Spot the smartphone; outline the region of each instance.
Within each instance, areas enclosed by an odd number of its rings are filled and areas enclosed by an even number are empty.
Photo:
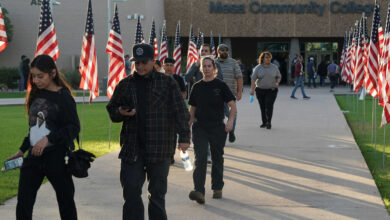
[[[129,106],[122,106],[120,107],[128,112],[129,112],[134,108],[132,108]]]
[[[4,162],[4,165],[6,170],[10,170],[14,169],[19,168],[22,166],[23,162],[23,157],[17,157],[19,158],[12,159]]]

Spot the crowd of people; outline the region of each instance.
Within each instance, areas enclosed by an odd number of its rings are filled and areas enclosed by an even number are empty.
[[[170,165],[174,163],[174,155],[177,148],[185,153],[189,147],[191,138],[194,145],[195,167],[193,174],[193,190],[189,192],[189,199],[201,204],[205,203],[207,164],[211,162],[211,187],[213,192],[212,199],[221,199],[223,190],[224,148],[227,140],[232,143],[236,141],[235,129],[237,117],[237,109],[236,102],[242,98],[244,65],[229,56],[229,47],[221,43],[217,49],[217,57],[212,57],[210,45],[206,44],[201,45],[199,60],[190,67],[184,78],[173,73],[175,59],[168,57],[162,62],[154,60],[154,51],[152,45],[141,43],[133,46],[133,57],[125,56],[125,65],[127,77],[119,82],[112,97],[106,107],[109,117],[113,122],[122,123],[120,138],[121,151],[118,156],[121,160],[120,179],[123,190],[123,219],[144,219],[144,207],[141,195],[143,185],[147,179],[149,196],[148,212],[150,219],[167,219],[165,207],[165,197],[168,185],[167,181]],[[21,56],[20,68],[22,81],[20,88],[24,90],[28,79],[32,89],[27,93],[25,105],[28,113],[30,130],[17,153],[7,159],[22,157],[27,150],[28,154],[21,168],[16,215],[18,219],[31,219],[36,195],[44,177],[48,178],[56,193],[62,219],[78,219],[74,198],[74,186],[71,174],[67,173],[64,161],[68,147],[74,148],[73,141],[78,135],[80,128],[75,102],[70,92],[70,88],[58,70],[53,59],[45,54],[35,57],[30,66],[28,58]],[[251,76],[251,96],[256,94],[261,114],[261,128],[271,129],[273,109],[282,77],[278,65],[272,62],[272,54],[265,50],[260,56]],[[317,71],[320,77],[320,86],[324,83],[324,70],[331,81],[331,89],[336,85],[338,67],[334,62],[322,64],[317,69],[311,58],[308,66],[309,84],[316,87],[315,82]],[[300,86],[304,100],[309,99],[304,90],[304,82],[303,57],[298,55],[294,67],[295,85],[290,98],[296,99],[295,92]],[[191,93],[187,94],[185,82],[191,85]],[[45,133],[37,132],[37,127],[45,129]],[[185,101],[188,95],[188,108]]]

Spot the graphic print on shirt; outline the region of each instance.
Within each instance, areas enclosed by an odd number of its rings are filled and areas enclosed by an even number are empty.
[[[51,133],[47,125],[47,121],[49,112],[53,112],[53,111],[55,107],[54,106],[49,104],[47,100],[45,99],[37,98],[39,99],[34,100],[30,108],[30,118],[29,122],[30,126],[30,142],[31,146],[33,146],[40,140],[45,136],[46,136]]]

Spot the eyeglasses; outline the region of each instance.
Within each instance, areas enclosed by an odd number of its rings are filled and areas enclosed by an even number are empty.
[[[227,49],[221,49],[218,51],[223,52],[227,52],[229,50]]]

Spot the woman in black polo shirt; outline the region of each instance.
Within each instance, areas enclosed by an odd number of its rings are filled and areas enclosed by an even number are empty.
[[[194,190],[189,193],[189,198],[196,201],[202,205],[205,201],[204,197],[205,191],[205,184],[207,164],[207,158],[208,144],[210,144],[211,155],[212,159],[212,169],[211,176],[212,180],[213,198],[218,199],[222,197],[222,189],[224,184],[223,179],[223,160],[224,149],[227,133],[232,130],[234,118],[236,111],[235,98],[226,84],[216,77],[217,68],[214,60],[210,57],[204,57],[201,61],[201,71],[203,75],[203,79],[195,83],[190,94],[189,102],[190,108],[190,126],[193,122],[192,129],[192,137],[194,145],[195,157],[195,169],[193,174]],[[230,116],[225,126],[224,122],[224,103],[228,104],[230,108]]]

